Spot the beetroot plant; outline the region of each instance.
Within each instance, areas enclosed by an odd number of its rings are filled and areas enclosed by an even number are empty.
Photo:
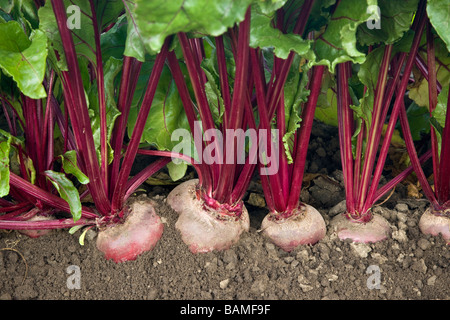
[[[97,1],[85,1],[77,7],[80,27],[71,27],[68,18],[68,2],[52,1],[39,8],[39,33],[48,36],[49,67],[60,88],[58,96],[48,92],[44,118],[41,114],[44,109],[41,104],[25,99],[27,111],[28,138],[33,152],[40,156],[38,164],[45,170],[52,160],[52,154],[42,148],[44,142],[51,146],[52,137],[49,133],[54,125],[52,116],[64,113],[61,131],[65,153],[63,159],[72,170],[65,172],[85,177],[86,190],[80,196],[77,192],[67,195],[68,189],[60,186],[62,178],[51,172],[40,170],[36,180],[41,188],[49,183],[43,179],[48,177],[58,190],[64,191],[67,196],[64,200],[52,194],[48,195],[30,181],[21,180],[11,173],[11,186],[18,185],[26,198],[29,194],[58,209],[72,213],[76,225],[98,226],[97,248],[105,253],[106,258],[119,262],[134,259],[144,251],[151,250],[162,235],[163,226],[150,201],[146,200],[131,201],[130,196],[136,188],[150,176],[169,162],[169,158],[159,158],[130,179],[130,173],[141,142],[141,138],[167,56],[169,41],[165,43],[160,53],[149,58],[150,69],[147,87],[139,98],[134,95],[141,69],[146,57],[137,32],[132,23],[127,24],[127,19],[132,20],[131,10],[121,2]],[[137,119],[130,137],[126,137],[128,116],[134,97],[141,101]],[[66,202],[80,204],[80,199],[90,194],[96,209],[72,210]],[[27,226],[27,229],[49,229],[56,226],[56,222],[44,222]],[[33,130],[39,130],[35,123],[46,130],[34,137]],[[57,227],[68,227],[74,224],[60,221]],[[116,40],[119,47],[110,44],[110,40]],[[16,223],[12,229],[23,228]],[[42,139],[42,133],[47,139]]]
[[[409,97],[415,101],[411,103],[427,107],[429,116],[429,133],[431,144],[430,149],[432,161],[432,182],[428,179],[420,162],[413,136],[413,129],[414,123],[410,123],[405,107],[400,109],[400,118],[406,145],[413,167],[426,198],[430,202],[430,206],[422,216],[419,222],[419,228],[423,233],[437,236],[441,233],[446,242],[450,240],[450,150],[450,117],[449,113],[450,99],[449,87],[450,75],[448,52],[449,42],[443,33],[439,14],[442,9],[437,2],[429,2],[427,6],[427,15],[425,19],[426,34],[423,49],[416,53],[416,65],[422,77],[415,77],[416,82]],[[420,92],[425,92],[424,99],[419,96]],[[447,44],[443,41],[447,40]]]
[[[415,15],[411,28],[414,32],[413,37],[404,27],[405,36],[392,35],[388,41],[385,34],[372,34],[373,38],[370,42],[369,51],[366,60],[359,68],[358,77],[364,86],[364,95],[360,100],[359,104],[352,100],[352,89],[349,85],[349,80],[352,75],[352,65],[347,62],[337,66],[337,110],[342,164],[345,184],[346,198],[346,212],[333,218],[332,224],[341,240],[348,238],[358,242],[374,242],[382,240],[388,237],[390,233],[390,227],[387,221],[380,216],[373,214],[372,209],[376,202],[381,198],[399,182],[411,173],[413,167],[410,167],[379,188],[380,181],[394,130],[400,113],[404,111],[404,98],[412,69],[422,36],[425,23],[425,5],[423,0],[416,9],[417,3],[411,2],[409,12],[403,8],[402,14],[406,15],[405,21],[410,21],[414,11]],[[388,120],[384,138],[381,143],[382,131],[388,115]],[[430,157],[430,153],[425,153],[417,163],[422,162]],[[390,11],[392,17],[396,11]],[[402,28],[391,28],[396,31]],[[394,94],[395,98],[391,105]]]
[[[317,1],[306,1],[301,4],[289,1],[277,10],[273,20],[273,25],[282,35],[299,35],[303,42],[309,44],[309,50],[302,53],[291,51],[286,57],[274,56],[270,77],[265,78],[263,71],[267,69],[263,51],[252,51],[252,68],[255,79],[256,94],[258,105],[260,126],[269,126],[274,123],[280,131],[280,140],[267,142],[268,145],[279,143],[279,170],[277,174],[261,177],[266,200],[270,211],[262,223],[262,232],[284,250],[289,251],[302,244],[312,244],[324,237],[326,232],[325,223],[319,212],[311,206],[300,201],[302,182],[305,168],[307,151],[317,103],[326,77],[330,77],[341,64],[360,63],[364,61],[366,55],[356,50],[356,28],[368,19],[368,2],[340,1],[334,4]]]
[[[185,160],[194,165],[199,178],[179,184],[168,196],[167,203],[180,215],[175,227],[180,231],[184,241],[193,253],[227,249],[238,240],[241,233],[249,229],[249,217],[242,200],[253,171],[253,166],[242,163],[238,164],[237,159],[242,156],[243,149],[239,149],[234,136],[226,133],[255,127],[250,98],[251,84],[248,79],[249,63],[250,9],[240,4],[238,9],[243,10],[244,20],[237,26],[230,28],[227,35],[222,34],[212,38],[212,43],[205,45],[206,39],[190,38],[186,32],[178,32],[176,37],[182,59],[178,59],[175,50],[168,53],[168,63],[188,120],[190,131],[187,138],[193,133],[195,150],[190,154],[191,143],[187,143],[188,149],[181,153],[171,152],[140,151],[141,153],[157,155],[164,154]],[[229,76],[230,61],[235,63],[233,84]],[[241,172],[237,170],[243,166],[247,167]],[[226,41],[230,41],[230,46],[225,48]],[[139,3],[136,11],[139,19]],[[191,81],[186,83],[185,76]],[[192,87],[193,96],[188,86]]]
[[[311,206],[300,202],[300,195],[309,139],[314,117],[314,113],[322,82],[325,66],[315,66],[309,71],[299,72],[300,55],[291,50],[284,60],[272,53],[272,69],[267,81],[264,73],[267,56],[261,49],[251,49],[252,73],[254,78],[256,99],[258,110],[260,128],[266,130],[274,124],[279,131],[276,136],[268,136],[263,143],[268,146],[268,152],[277,154],[278,168],[276,172],[264,174],[267,169],[263,162],[259,162],[261,172],[260,176],[269,213],[262,222],[261,229],[264,235],[284,250],[289,251],[302,244],[314,244],[325,236],[326,230],[325,223],[320,213]],[[296,24],[290,32],[300,36],[304,34],[314,1],[305,1],[301,8],[296,8],[292,2],[277,10],[273,16],[277,32],[286,35],[290,27],[289,20]]]
[[[37,7],[26,7],[18,6],[4,9],[0,25],[1,35],[1,46],[0,50],[2,55],[0,101],[2,107],[3,119],[8,129],[1,131],[1,157],[2,161],[1,190],[0,229],[14,229],[33,237],[41,236],[51,229],[94,224],[96,215],[92,209],[82,206],[77,190],[69,176],[81,183],[87,183],[88,179],[79,169],[76,164],[76,157],[72,151],[65,150],[60,154],[61,149],[57,144],[57,135],[66,133],[67,123],[53,95],[56,79],[54,71],[46,73],[47,49],[47,39],[44,32],[32,27],[36,25]],[[61,212],[72,213],[72,219],[56,215]],[[25,20],[24,11],[30,12],[29,20]],[[18,21],[25,22],[21,25]]]

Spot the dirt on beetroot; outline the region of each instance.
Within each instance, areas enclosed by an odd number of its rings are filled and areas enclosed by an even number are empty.
[[[239,242],[226,251],[192,254],[175,228],[177,214],[166,203],[166,198],[174,185],[143,185],[138,192],[156,202],[156,210],[164,224],[164,233],[154,249],[139,256],[136,260],[118,264],[105,258],[96,247],[96,232],[90,229],[82,246],[79,242],[80,233],[69,234],[68,230],[56,230],[37,239],[32,239],[15,231],[0,231],[0,300],[7,300],[181,300],[319,300],[323,299],[342,300],[358,299],[371,300],[450,300],[450,276],[448,272],[450,248],[441,237],[432,237],[421,234],[418,228],[418,220],[429,204],[423,199],[410,197],[405,184],[399,185],[391,195],[373,209],[389,221],[392,233],[390,239],[373,244],[357,244],[337,239],[329,227],[330,220],[346,208],[336,129],[316,123],[313,128],[301,199],[314,207],[324,216],[328,233],[318,244],[301,246],[288,254],[265,239],[260,232],[261,222],[267,213],[261,187],[256,176],[244,199],[250,215],[250,230],[242,235]]]

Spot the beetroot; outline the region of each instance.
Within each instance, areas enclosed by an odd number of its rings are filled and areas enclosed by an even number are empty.
[[[23,230],[18,230],[20,233],[26,235],[31,238],[37,238],[47,234],[52,230],[50,229],[45,229],[35,230],[25,229]],[[46,221],[53,220],[53,218],[52,217],[36,215],[31,218],[27,221]]]
[[[106,259],[112,259],[117,263],[136,259],[138,255],[153,249],[158,241],[161,237],[163,232],[163,225],[159,216],[157,215],[151,202],[147,200],[137,200],[128,205],[128,212],[123,223],[113,225],[109,225],[99,231],[96,244],[98,249],[104,253]]]
[[[339,214],[332,219],[330,223],[334,231],[341,240],[350,239],[355,242],[366,243],[382,241],[390,236],[390,226],[387,220],[381,216],[376,214],[371,214],[367,222],[357,221],[346,214]]]
[[[450,243],[450,218],[446,216],[434,214],[433,213],[431,208],[428,208],[424,213],[421,218],[419,222],[419,227],[422,233],[426,234],[430,234],[434,236],[441,234],[446,241]]]
[[[313,207],[302,203],[288,218],[278,218],[272,214],[268,214],[264,219],[261,226],[261,229],[264,235],[269,238],[272,242],[287,252],[291,251],[300,245],[313,244],[322,239],[326,234],[326,225],[320,213]]]
[[[245,206],[242,206],[242,210],[240,214],[232,214],[224,209],[215,209],[208,207],[202,199],[198,197],[196,191],[198,182],[197,178],[183,183],[174,188],[167,198],[167,202],[175,211],[179,213],[179,218],[174,226],[181,234],[183,242],[187,244],[192,253],[203,253],[205,252],[225,250],[229,248],[238,241],[242,232],[249,230],[249,217]]]

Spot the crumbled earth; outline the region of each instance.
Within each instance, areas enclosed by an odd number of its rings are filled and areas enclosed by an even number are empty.
[[[303,246],[289,253],[282,251],[264,238],[258,231],[262,220],[267,211],[263,205],[260,185],[256,176],[245,198],[251,221],[250,231],[242,236],[239,242],[227,251],[196,254],[191,253],[174,227],[178,215],[164,202],[173,185],[145,186],[148,196],[157,203],[157,211],[165,223],[164,234],[153,251],[144,253],[134,261],[117,264],[104,258],[95,246],[96,233],[92,230],[87,233],[83,246],[79,244],[79,232],[72,235],[66,230],[56,230],[38,239],[32,239],[13,231],[0,231],[0,300],[75,300],[118,299],[122,300],[187,299],[197,300],[236,299],[307,300],[334,299],[395,300],[418,299],[450,299],[450,276],[448,272],[450,257],[450,248],[441,237],[432,237],[421,234],[418,228],[418,220],[429,204],[424,200],[406,197],[406,186],[399,185],[392,195],[374,208],[375,212],[381,214],[392,224],[392,235],[390,239],[374,244],[357,244],[337,239],[330,228],[324,240],[312,246]],[[314,206],[322,213],[327,225],[333,216],[342,212],[345,207],[343,187],[339,161],[337,135],[325,130],[313,131],[302,200]]]

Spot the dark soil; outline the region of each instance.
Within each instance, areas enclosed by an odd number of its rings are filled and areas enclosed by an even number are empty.
[[[157,203],[156,210],[166,223],[164,233],[154,250],[143,254],[134,261],[118,264],[104,258],[95,246],[95,231],[88,232],[83,247],[78,242],[79,233],[72,235],[66,230],[58,230],[35,240],[15,232],[0,231],[0,263],[0,300],[81,300],[114,299],[126,300],[181,299],[203,300],[234,299],[309,300],[332,299],[396,300],[417,299],[450,299],[450,276],[448,272],[450,249],[442,238],[425,236],[418,230],[418,220],[428,205],[424,199],[408,198],[405,185],[399,185],[389,199],[373,209],[391,222],[393,234],[390,239],[374,244],[354,244],[336,239],[330,229],[325,239],[313,246],[303,246],[290,253],[282,251],[262,237],[258,230],[261,222],[267,211],[262,205],[261,189],[256,177],[245,199],[250,214],[251,230],[242,236],[238,244],[226,251],[195,255],[190,252],[174,227],[178,215],[166,205],[165,198],[173,186],[144,186],[148,191],[147,195]],[[314,206],[322,213],[327,225],[332,217],[345,209],[336,129],[320,125],[314,126],[309,153],[302,200]],[[72,278],[78,266],[80,274],[79,290]]]

